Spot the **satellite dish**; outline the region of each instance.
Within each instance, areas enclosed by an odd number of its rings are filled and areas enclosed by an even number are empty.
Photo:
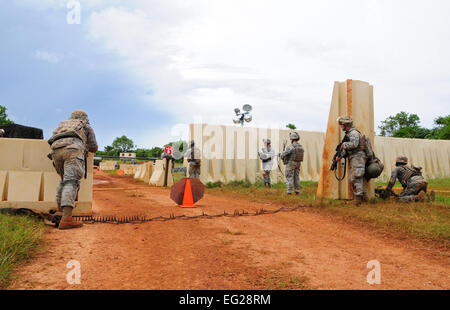
[[[248,104],[245,104],[242,109],[246,112],[250,112],[252,110],[252,106]]]

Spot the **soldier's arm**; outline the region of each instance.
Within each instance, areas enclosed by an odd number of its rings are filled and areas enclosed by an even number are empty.
[[[360,136],[360,135],[357,131],[353,131],[348,134],[348,136],[350,141],[348,142],[344,142],[343,145],[343,149],[346,150],[352,150],[357,148],[359,144]]]
[[[391,174],[391,177],[388,184],[386,189],[389,190],[391,190],[396,181],[398,172],[398,169],[397,168],[393,170]]]
[[[88,123],[85,128],[86,129],[87,141],[87,148],[89,152],[91,152],[95,153],[98,149],[98,145],[96,139],[95,134],[92,128]]]
[[[282,152],[280,156],[282,159],[289,155],[291,153],[293,149],[291,145],[289,145],[284,152]]]

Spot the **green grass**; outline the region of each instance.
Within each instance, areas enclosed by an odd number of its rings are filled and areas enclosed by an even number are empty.
[[[450,194],[437,192],[435,202],[427,203],[399,203],[392,200],[386,201],[376,198],[372,199],[372,203],[365,203],[358,207],[350,202],[325,199],[316,199],[317,182],[301,182],[302,189],[300,196],[286,195],[285,185],[281,183],[275,184],[271,189],[265,188],[260,184],[251,185],[243,181],[224,184],[207,185],[209,193],[220,195],[228,195],[235,198],[245,199],[257,202],[288,206],[303,205],[310,206],[307,210],[324,214],[347,221],[363,224],[376,229],[385,234],[404,234],[429,241],[433,241],[446,248],[450,248]],[[429,187],[444,190],[450,190],[449,179],[429,181]]]
[[[304,274],[298,276],[274,275],[263,277],[263,284],[265,289],[270,290],[297,290],[308,289],[307,283],[310,280]]]
[[[29,257],[33,249],[36,247],[43,236],[45,230],[43,222],[33,218],[25,216],[11,216],[0,214],[0,289],[4,289],[10,284],[11,272],[16,265]]]

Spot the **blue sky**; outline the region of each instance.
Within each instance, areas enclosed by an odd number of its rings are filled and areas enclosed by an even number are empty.
[[[130,137],[140,136],[140,132],[155,129],[171,119],[168,113],[154,111],[139,98],[141,93],[151,93],[151,89],[139,87],[134,80],[121,65],[117,55],[105,52],[87,39],[83,23],[79,25],[70,25],[66,23],[67,8],[38,10],[33,6],[19,6],[12,2],[2,2],[0,11],[2,47],[0,51],[1,66],[0,83],[0,104],[7,106],[9,115],[16,123],[43,128],[45,139],[49,137],[59,121],[68,117],[73,110],[78,109],[86,110],[95,129],[99,143],[103,146],[111,143],[114,137],[124,134]],[[151,141],[138,141],[142,144],[153,145]]]
[[[17,123],[42,128],[47,139],[58,123],[76,109],[87,110],[101,147],[111,143],[114,138],[124,134],[133,139],[138,146],[151,147],[186,136],[186,125],[194,121],[216,124],[232,124],[232,110],[244,104],[254,105],[252,126],[282,128],[288,123],[295,123],[300,130],[325,131],[334,81],[344,81],[348,78],[370,82],[374,87],[376,125],[389,116],[401,111],[419,114],[423,126],[431,127],[434,118],[448,113],[450,98],[450,2],[443,0],[420,1],[346,0],[344,5],[339,1],[329,0],[307,1],[236,0],[220,1],[198,0],[81,0],[81,24],[67,24],[68,0],[0,0],[0,104],[5,105],[11,118]]]

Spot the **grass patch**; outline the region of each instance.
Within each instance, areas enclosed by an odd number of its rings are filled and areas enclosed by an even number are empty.
[[[231,231],[228,229],[227,229],[223,232],[226,234],[233,235],[237,236],[235,235],[241,235],[245,234],[241,231]]]
[[[317,182],[302,182],[301,195],[286,195],[285,184],[276,184],[271,188],[264,188],[257,184],[249,185],[245,182],[235,182],[207,188],[208,193],[228,196],[263,203],[273,203],[275,208],[281,205],[287,206],[308,205],[311,212],[324,213],[340,219],[366,225],[387,234],[404,234],[429,241],[433,241],[446,248],[450,248],[450,196],[446,193],[436,193],[436,201],[428,203],[399,203],[393,200],[387,201],[375,198],[370,202],[357,207],[351,202],[323,199],[316,199]],[[429,180],[429,188],[445,190],[450,190],[450,185],[445,188],[446,184],[450,184],[450,180],[446,179]]]
[[[309,279],[305,275],[295,276],[270,275],[264,278],[263,283],[265,289],[270,290],[296,290],[307,289],[307,283]]]
[[[9,285],[11,272],[15,266],[30,256],[31,252],[39,243],[43,235],[45,230],[43,222],[33,218],[25,216],[12,216],[0,214],[0,289],[4,289]]]

